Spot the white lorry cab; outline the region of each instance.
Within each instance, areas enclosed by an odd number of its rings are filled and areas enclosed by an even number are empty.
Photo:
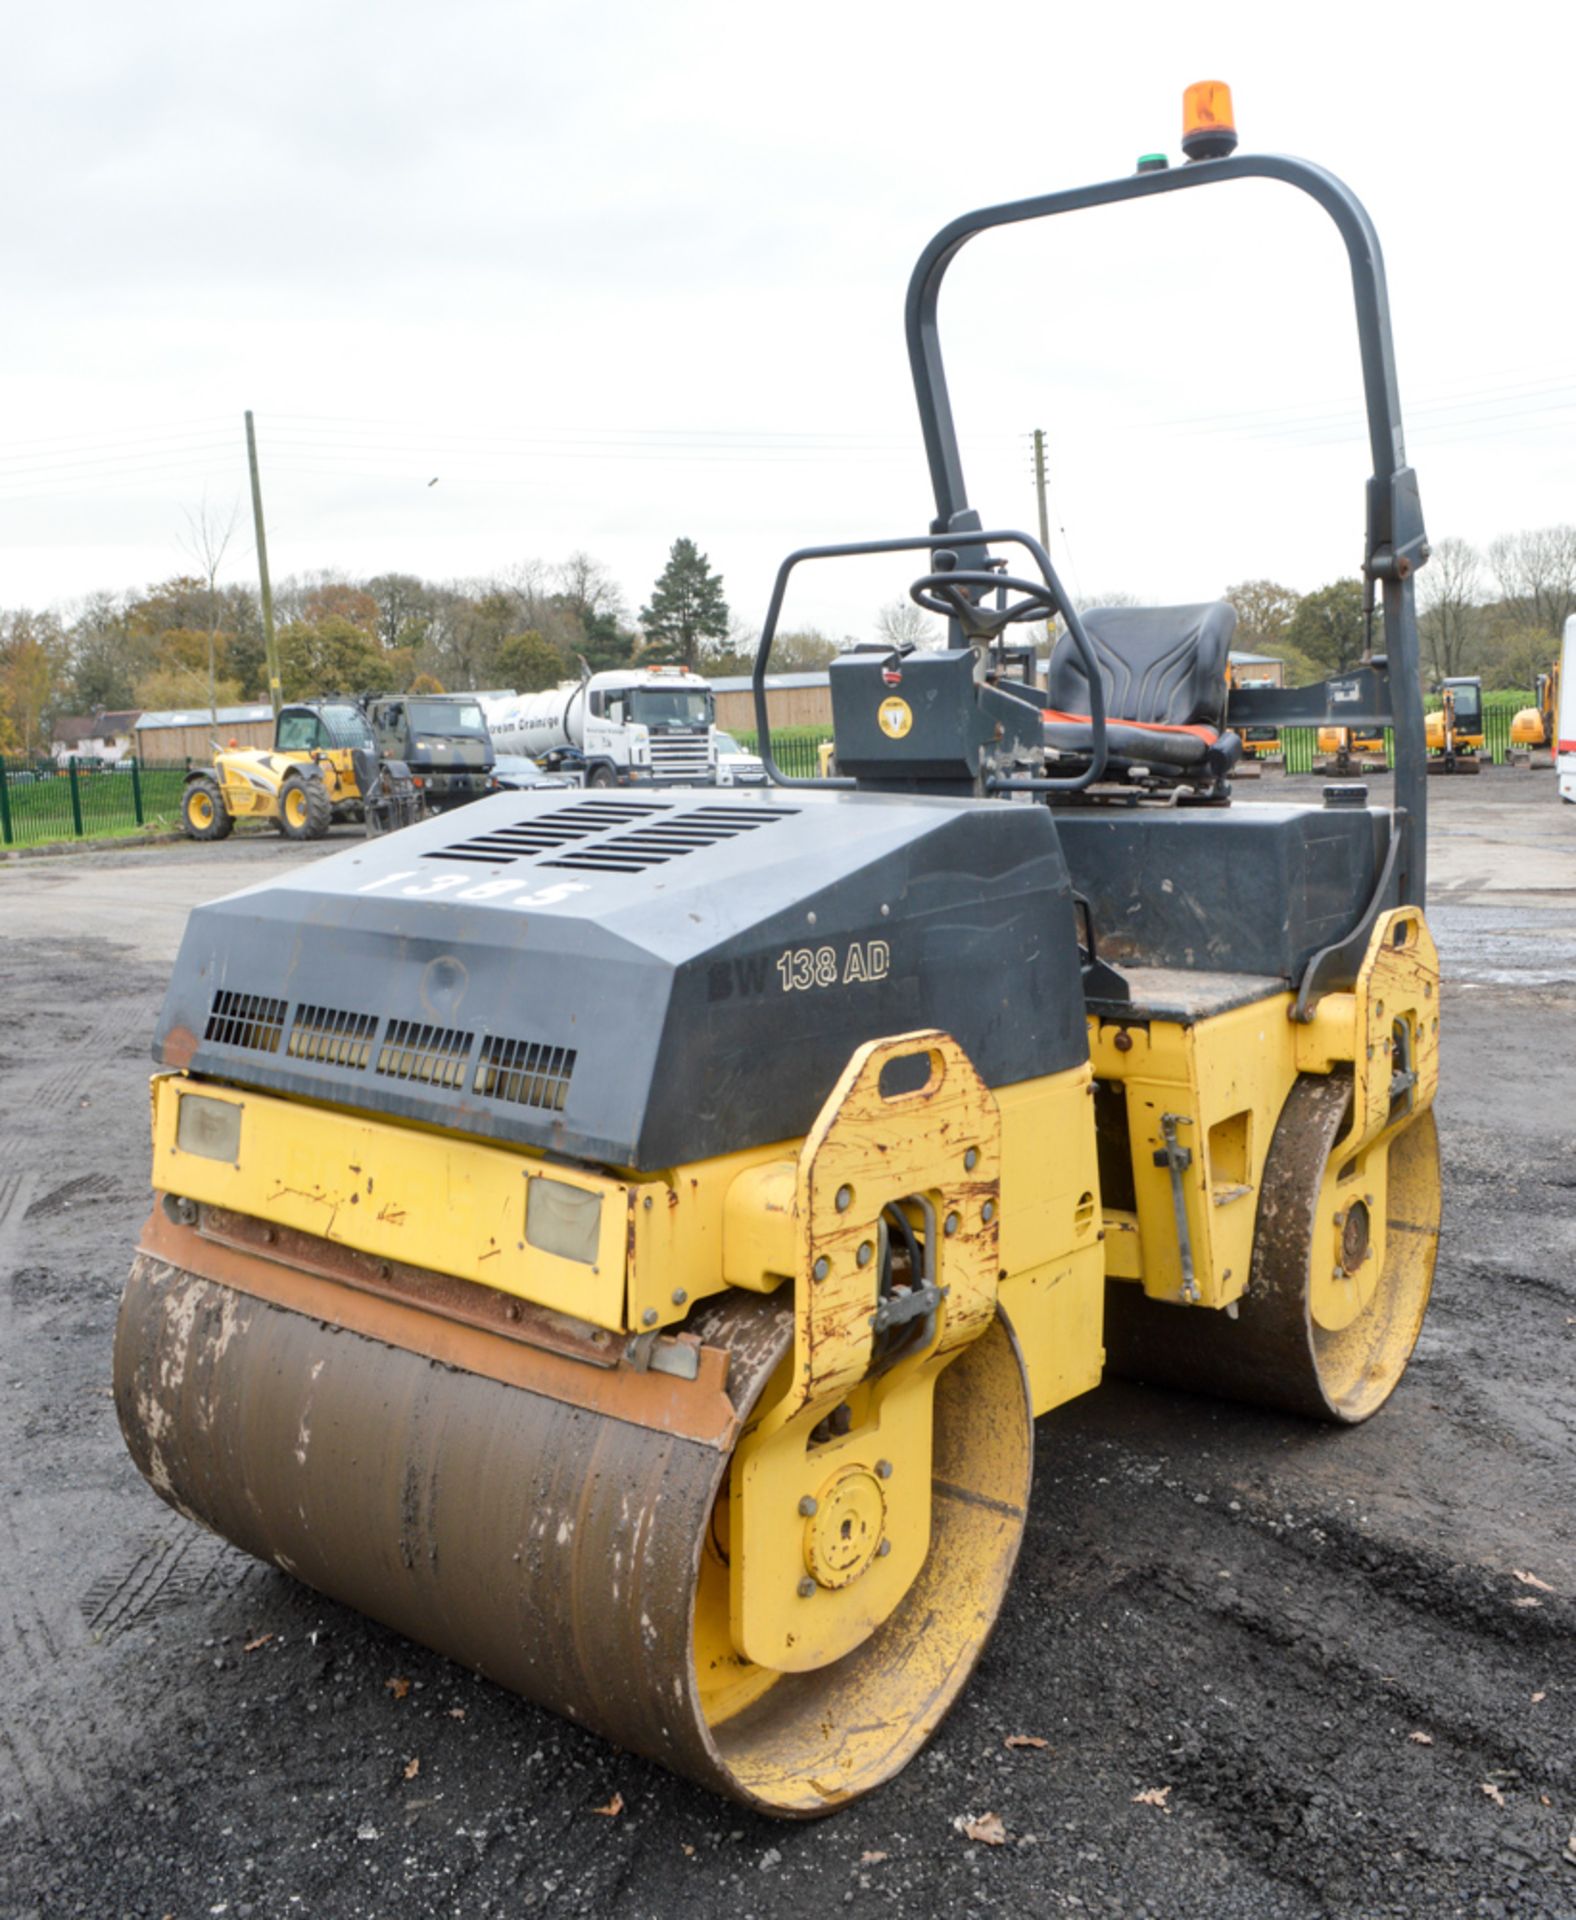
[[[706,785],[718,783],[713,693],[706,680],[680,667],[655,666],[598,672],[542,692],[491,700],[488,721],[497,752],[526,755],[550,770],[578,773],[587,786],[604,787],[627,784]]]

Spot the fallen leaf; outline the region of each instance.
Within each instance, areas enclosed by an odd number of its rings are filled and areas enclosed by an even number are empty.
[[[420,1757],[412,1757],[407,1763],[403,1771],[404,1777],[407,1781],[415,1779],[420,1771]]]
[[[396,1701],[402,1700],[410,1693],[411,1683],[409,1679],[401,1677],[392,1677],[385,1681],[385,1687],[392,1695]]]
[[[449,1717],[462,1721],[466,1718],[466,1709],[462,1707],[454,1707],[449,1710]]]
[[[688,1843],[681,1843],[681,1851],[688,1857],[693,1857],[696,1850],[692,1844]]]
[[[1048,1742],[1042,1737],[1025,1734],[1014,1734],[1006,1737],[1004,1744],[1008,1749],[1044,1749]]]
[[[593,1813],[609,1818],[618,1816],[624,1809],[624,1804],[621,1793],[615,1791],[610,1800],[605,1804],[592,1809]]]
[[[886,1861],[890,1857],[887,1852],[879,1850],[869,1850],[861,1854],[859,1865],[864,1866],[878,1864]]]
[[[1433,1737],[1424,1731],[1418,1730],[1409,1733],[1408,1738],[1413,1743],[1424,1746],[1433,1745]]]
[[[1546,1690],[1540,1690],[1535,1692],[1531,1696],[1531,1703],[1536,1704],[1542,1702],[1546,1697]]]
[[[275,1638],[274,1633],[266,1633],[246,1643],[243,1648],[244,1652],[249,1654],[263,1647]]]
[[[1132,1796],[1132,1803],[1156,1806],[1168,1815],[1172,1811],[1167,1803],[1172,1788],[1167,1786],[1142,1790]]]
[[[1502,1807],[1506,1804],[1502,1791],[1494,1782],[1482,1782],[1479,1789],[1498,1806]]]
[[[1531,1594],[1514,1598],[1511,1602],[1512,1607],[1525,1609],[1540,1608],[1543,1604],[1542,1600]]]
[[[1556,1590],[1548,1583],[1530,1572],[1517,1569],[1512,1569],[1514,1578],[1523,1584],[1534,1588],[1543,1593],[1551,1593]]]
[[[955,1827],[968,1839],[991,1846],[999,1846],[1005,1844],[1007,1836],[1001,1817],[992,1811],[979,1816],[961,1815],[954,1820]]]

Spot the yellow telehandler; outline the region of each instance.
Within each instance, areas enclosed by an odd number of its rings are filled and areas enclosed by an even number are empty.
[[[336,820],[364,821],[370,834],[413,823],[421,814],[421,798],[403,767],[380,759],[371,728],[360,705],[346,699],[291,703],[279,711],[273,749],[216,748],[212,769],[190,772],[183,789],[181,811],[183,831],[194,840],[215,841],[227,837],[238,818],[271,821],[288,839],[321,839]]]

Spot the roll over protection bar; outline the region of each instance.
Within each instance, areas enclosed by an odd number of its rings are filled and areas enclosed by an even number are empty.
[[[1307,194],[1331,217],[1346,247],[1351,270],[1373,472],[1367,484],[1365,549],[1362,569],[1371,634],[1364,674],[1343,677],[1338,708],[1333,694],[1325,702],[1337,724],[1370,723],[1393,727],[1396,753],[1395,830],[1400,842],[1387,905],[1423,904],[1426,879],[1426,751],[1413,576],[1429,555],[1415,473],[1406,462],[1383,258],[1378,238],[1365,208],[1342,182],[1319,166],[1286,156],[1237,154],[993,206],[962,216],[940,230],[920,255],[908,287],[904,328],[937,511],[932,531],[949,536],[966,568],[982,564],[985,540],[976,511],[969,506],[941,351],[937,314],[940,289],[951,262],[970,239],[993,229],[1095,207],[1241,179],[1279,180]],[[1277,707],[1275,690],[1256,691],[1240,715],[1253,723],[1274,724],[1279,710],[1292,722],[1293,706]],[[1383,649],[1371,645],[1376,592],[1382,601]]]

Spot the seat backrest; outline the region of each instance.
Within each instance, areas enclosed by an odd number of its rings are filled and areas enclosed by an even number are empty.
[[[1149,724],[1178,725],[1201,724],[1220,729],[1225,719],[1228,653],[1237,615],[1228,602],[1218,602],[1170,608],[1095,607],[1081,615],[1100,667],[1109,716]],[[1088,683],[1084,667],[1069,637],[1063,634],[1052,655],[1048,675],[1048,705],[1059,712],[1088,712]]]

